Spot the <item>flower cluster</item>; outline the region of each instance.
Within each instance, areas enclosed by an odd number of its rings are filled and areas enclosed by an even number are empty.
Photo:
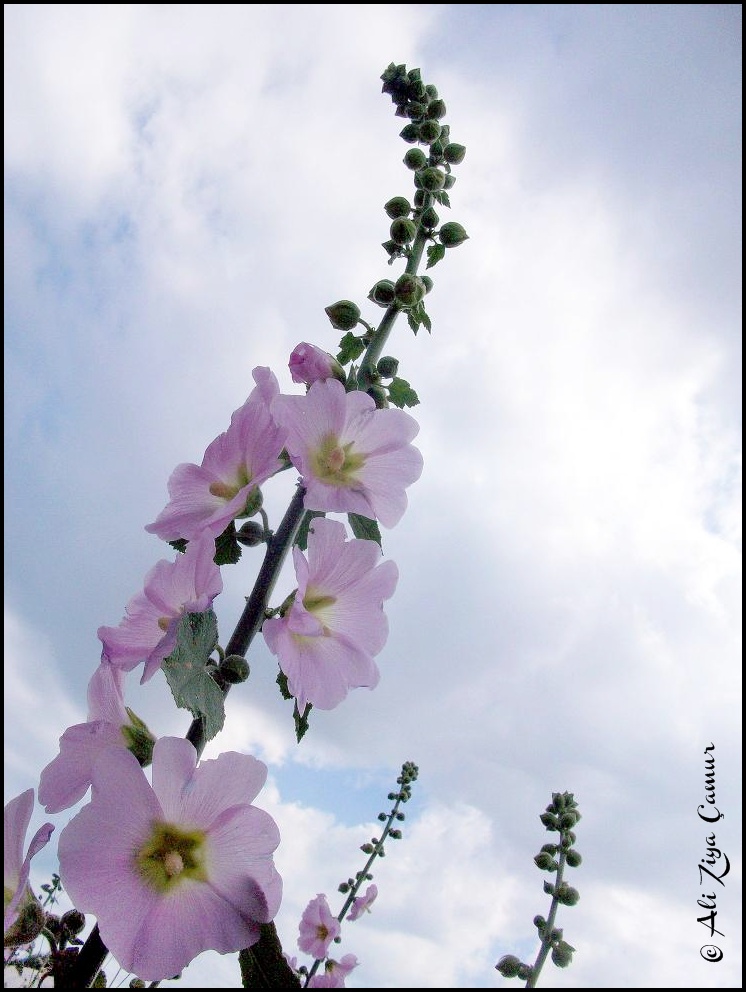
[[[171,545],[173,554],[152,566],[117,626],[99,626],[100,660],[89,681],[87,719],[64,730],[57,754],[42,771],[37,799],[50,815],[87,800],[58,835],[59,880],[75,906],[77,935],[87,912],[97,919],[83,952],[71,954],[76,975],[54,973],[55,986],[87,987],[98,983],[96,973],[109,949],[120,965],[143,981],[157,983],[174,977],[202,951],[239,952],[243,970],[249,950],[279,985],[340,988],[358,963],[356,955],[328,956],[344,920],[360,920],[378,896],[369,867],[384,852],[383,840],[401,838],[399,804],[407,801],[417,769],[405,763],[383,832],[361,848],[368,858],[363,869],[339,887],[346,901],[335,918],[323,892],[310,901],[301,920],[298,947],[315,959],[309,970],[282,956],[271,941],[284,887],[273,859],[281,834],[271,815],[254,804],[267,779],[267,766],[250,755],[232,752],[201,761],[203,745],[223,727],[227,692],[251,674],[244,655],[259,631],[276,663],[275,679],[284,697],[293,699],[298,741],[306,730],[308,709],[334,710],[354,688],[375,688],[381,676],[377,661],[390,633],[384,605],[395,593],[399,575],[395,562],[383,558],[379,527],[394,528],[408,509],[407,489],[422,475],[423,459],[414,443],[419,424],[403,409],[419,402],[415,391],[398,374],[398,360],[381,352],[396,317],[403,312],[412,330],[431,325],[422,300],[433,280],[415,275],[428,240],[428,268],[467,237],[459,224],[438,225],[433,202],[447,206],[452,166],[463,159],[463,147],[450,142],[443,101],[413,71],[392,64],[381,77],[400,114],[411,120],[401,137],[429,147],[409,151],[404,161],[416,180],[413,204],[401,196],[387,202],[391,239],[383,245],[390,259],[407,258],[406,271],[396,280],[378,280],[368,299],[387,310],[377,330],[363,320],[358,305],[346,299],[324,308],[334,328],[345,331],[336,357],[305,341],[295,346],[288,363],[291,381],[302,389],[284,394],[272,369],[255,367],[253,388],[224,431],[207,445],[200,463],[179,463],[167,481],[168,501],[145,530]],[[33,789],[6,805],[5,912],[6,946],[17,946],[19,922],[28,908],[39,909],[28,885],[30,860],[48,841],[54,826],[45,823],[23,853],[34,802]],[[194,720],[185,738],[156,737],[125,703],[126,677],[137,669],[143,686],[162,671],[177,705],[190,711]],[[238,562],[244,549],[266,545],[264,561],[232,636],[220,647],[214,605],[223,590],[222,567]],[[270,530],[262,488],[291,467],[296,472],[296,491],[278,528]],[[289,553],[295,570],[295,589],[277,607],[268,602]],[[62,959],[56,945],[52,973]]]

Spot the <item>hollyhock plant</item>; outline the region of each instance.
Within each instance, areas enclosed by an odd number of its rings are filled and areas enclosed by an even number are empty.
[[[311,976],[306,987],[318,987],[341,988],[345,987],[345,978],[359,963],[357,957],[352,954],[346,954],[338,961],[331,959],[326,960],[324,974]]]
[[[375,541],[347,539],[344,525],[338,521],[317,517],[309,530],[307,559],[298,547],[292,549],[298,587],[294,601],[283,617],[265,620],[262,629],[265,640],[287,678],[289,692],[296,697],[300,713],[309,702],[321,709],[334,709],[345,697],[349,689],[359,687],[373,688],[378,682],[380,674],[373,656],[383,648],[388,635],[388,622],[383,610],[383,601],[392,596],[398,580],[398,570],[394,561],[381,562],[381,550]]]
[[[251,803],[266,782],[267,766],[250,756],[231,751],[197,765],[197,752],[189,740],[161,737],[153,751],[152,787],[134,756],[123,748],[103,751],[94,768],[92,799],[62,831],[59,842],[60,878],[77,910],[95,915],[103,941],[122,967],[145,981],[161,981],[177,975],[196,955],[208,949],[227,954],[253,945],[260,938],[260,926],[274,918],[281,901],[282,883],[272,858],[280,838],[274,819]]]
[[[89,682],[88,691],[88,721],[68,728],[60,739],[60,753],[42,770],[38,793],[39,803],[45,807],[47,813],[56,813],[69,808],[83,798],[91,784],[94,763],[103,750],[110,747],[131,749],[142,764],[149,764],[155,739],[144,723],[124,706],[124,690],[125,670],[103,660]]]
[[[24,857],[24,848],[26,835],[34,808],[34,789],[28,789],[8,802],[4,807],[4,932],[6,936],[17,921],[26,904],[36,901],[29,886],[30,865],[32,858],[47,844],[55,828],[51,823],[45,823],[35,832]]]
[[[365,894],[355,898],[349,911],[347,919],[350,921],[356,921],[364,912],[369,911],[370,905],[374,902],[377,897],[378,892],[376,884],[368,886]]]
[[[377,409],[373,398],[360,391],[346,392],[344,386],[335,379],[313,382],[305,396],[278,396],[271,406],[277,421],[288,430],[286,446],[292,462],[301,474],[306,491],[304,506],[309,510],[351,512],[379,520],[383,526],[391,528],[400,520],[407,506],[406,488],[420,477],[424,462],[419,450],[410,443],[420,430],[416,421],[401,409]]]
[[[309,386],[316,381],[324,381],[330,378],[335,378],[344,383],[346,377],[343,368],[333,356],[314,345],[302,341],[291,353],[289,364],[292,380],[296,383],[304,383]]]
[[[200,466],[188,463],[178,465],[168,480],[169,502],[153,523],[144,528],[166,541],[181,539],[192,540],[205,531],[217,538],[231,521],[242,515],[253,491],[285,465],[279,457],[285,442],[285,430],[277,425],[270,414],[270,405],[280,390],[275,376],[268,368],[258,367],[252,371],[256,386],[244,404],[232,414],[229,429],[220,435],[207,447]]]
[[[188,543],[185,553],[179,554],[173,563],[162,559],[147,573],[143,591],[131,599],[126,608],[125,616],[118,627],[100,627],[97,634],[103,645],[102,658],[128,672],[144,661],[141,683],[145,683],[152,677],[175,647],[179,620],[187,613],[200,613],[210,609],[215,598],[221,593],[223,586],[219,568],[214,562],[215,545],[213,537],[207,532]]]
[[[326,896],[319,893],[315,898],[311,900],[302,915],[299,930],[298,945],[301,951],[307,953],[320,960],[324,958],[332,941],[339,935],[341,927],[339,922],[332,914]]]

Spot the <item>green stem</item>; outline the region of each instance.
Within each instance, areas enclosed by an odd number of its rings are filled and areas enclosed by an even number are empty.
[[[401,309],[398,305],[392,304],[387,309],[364,354],[358,374],[358,380],[359,384],[372,376],[378,361]],[[404,274],[416,275],[424,252],[425,246],[430,236],[420,224],[410,252]],[[421,209],[422,211],[432,204],[433,198],[429,193]]]
[[[564,869],[566,861],[566,848],[561,847],[557,871],[554,886],[554,893],[547,921],[543,932],[541,945],[535,961],[531,969],[531,973],[524,987],[529,988],[535,988],[544,964],[552,946],[550,937],[554,924],[559,905],[557,893],[562,882]]]
[[[380,854],[386,841],[402,800],[400,793],[386,821],[382,835],[376,844],[365,865],[358,875],[357,880],[352,887],[337,917],[338,921],[342,922],[353,903],[369,872],[375,860]],[[315,959],[315,960],[306,977],[306,988],[310,979],[315,975],[324,959]]]
[[[279,526],[268,543],[264,560],[245,607],[225,648],[225,656],[238,655],[245,657],[252,640],[261,627],[269,601],[283,564],[292,545],[304,514],[303,502],[306,490],[300,484]],[[203,717],[197,717],[192,723],[186,736],[201,756],[206,743]],[[224,697],[228,694],[230,684],[219,681]]]

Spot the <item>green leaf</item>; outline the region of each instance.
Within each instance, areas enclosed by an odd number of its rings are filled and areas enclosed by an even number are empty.
[[[445,190],[441,190],[433,193],[433,197],[442,205],[448,208],[451,206],[450,201],[448,194]]]
[[[300,979],[290,967],[283,954],[282,947],[274,923],[262,924],[259,942],[239,952],[239,963],[243,988],[262,989],[271,989],[293,987],[301,987]]]
[[[181,538],[168,542],[170,546],[180,553],[184,553],[186,549],[188,543],[186,539]]]
[[[195,718],[203,717],[206,740],[212,739],[223,727],[225,714],[223,693],[207,671],[206,665],[218,642],[217,621],[215,613],[210,609],[202,613],[190,613],[183,616],[178,625],[176,646],[170,656],[164,660],[162,667],[177,706],[189,710]]]
[[[393,379],[389,386],[389,400],[395,406],[400,408],[416,406],[420,402],[416,392],[406,380],[397,377]]]
[[[382,539],[377,521],[362,515],[353,513],[348,513],[348,521],[355,537],[361,539],[375,541],[380,547],[382,544]]]
[[[420,303],[420,315],[422,324],[426,327],[428,333],[431,333],[432,327],[431,321],[424,307],[424,303]]]
[[[312,704],[308,703],[305,708],[303,715],[301,716],[296,702],[293,715],[295,723],[296,739],[299,744],[309,727],[308,718],[312,708]]]
[[[235,521],[231,521],[226,529],[220,534],[216,540],[216,550],[214,558],[214,563],[220,566],[226,564],[235,564],[240,560],[242,552],[242,548],[236,537]]]
[[[345,365],[348,361],[353,361],[363,353],[365,346],[361,338],[348,331],[341,340],[339,345],[340,350],[336,357],[340,364]]]
[[[427,252],[428,261],[426,267],[428,269],[436,265],[445,255],[446,250],[445,245],[439,244],[428,247]]]
[[[294,698],[289,691],[287,677],[281,670],[277,677],[276,682],[280,689],[281,694],[284,700],[290,700]]]
[[[416,335],[421,323],[417,313],[417,308],[415,306],[407,312],[407,319],[410,327],[415,335]]]
[[[308,535],[310,527],[314,518],[326,516],[324,511],[315,511],[307,510],[303,517],[295,538],[295,544],[303,551],[307,550]]]

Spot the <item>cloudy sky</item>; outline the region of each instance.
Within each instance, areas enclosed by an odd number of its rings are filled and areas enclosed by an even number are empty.
[[[378,77],[390,61],[419,68],[445,99],[452,138],[467,147],[448,212],[471,236],[432,271],[431,336],[398,325],[387,349],[418,393],[423,476],[409,491],[409,509],[382,545],[400,571],[376,691],[355,690],[336,711],[313,711],[310,734],[296,746],[289,708],[276,694],[274,659],[258,640],[251,651],[252,679],[229,696],[226,728],[206,754],[238,748],[268,762],[269,783],[257,802],[274,814],[284,838],[276,856],[286,889],[277,929],[292,954],[304,905],[355,872],[403,760],[421,767],[403,833],[374,874],[380,893],[372,914],[344,929],[340,951],[360,958],[349,987],[504,988],[493,964],[506,952],[532,960],[538,946],[531,918],[549,907],[533,857],[548,838],[538,818],[554,791],[574,791],[584,817],[578,831],[580,903],[559,915],[576,959],[566,972],[547,965],[539,985],[560,988],[741,988],[740,951],[741,5],[479,5],[5,4],[6,343],[5,348],[5,799],[35,785],[66,727],[85,718],[85,688],[99,658],[98,626],[116,624],[149,568],[171,550],[144,531],[166,502],[166,481],[177,462],[196,461],[249,394],[253,367],[270,366],[289,393],[288,355],[302,339],[333,352],[339,340],[323,308],[340,297],[356,300],[370,322],[382,313],[365,300],[372,283],[387,276],[385,200],[412,192],[400,126]],[[720,845],[732,866],[717,894],[720,963],[705,963],[699,866],[710,830],[696,815],[704,796],[704,747],[715,744]],[[159,675],[143,689],[131,678],[127,701],[158,734],[184,734],[189,723]],[[224,643],[253,581],[260,555],[247,551],[240,565],[224,569],[225,592],[215,603]],[[235,958],[207,954],[184,971],[181,987],[241,987]],[[295,481],[287,473],[264,488],[275,524]],[[39,883],[56,868],[52,848],[36,861]],[[282,573],[276,604],[294,587],[294,575]]]

